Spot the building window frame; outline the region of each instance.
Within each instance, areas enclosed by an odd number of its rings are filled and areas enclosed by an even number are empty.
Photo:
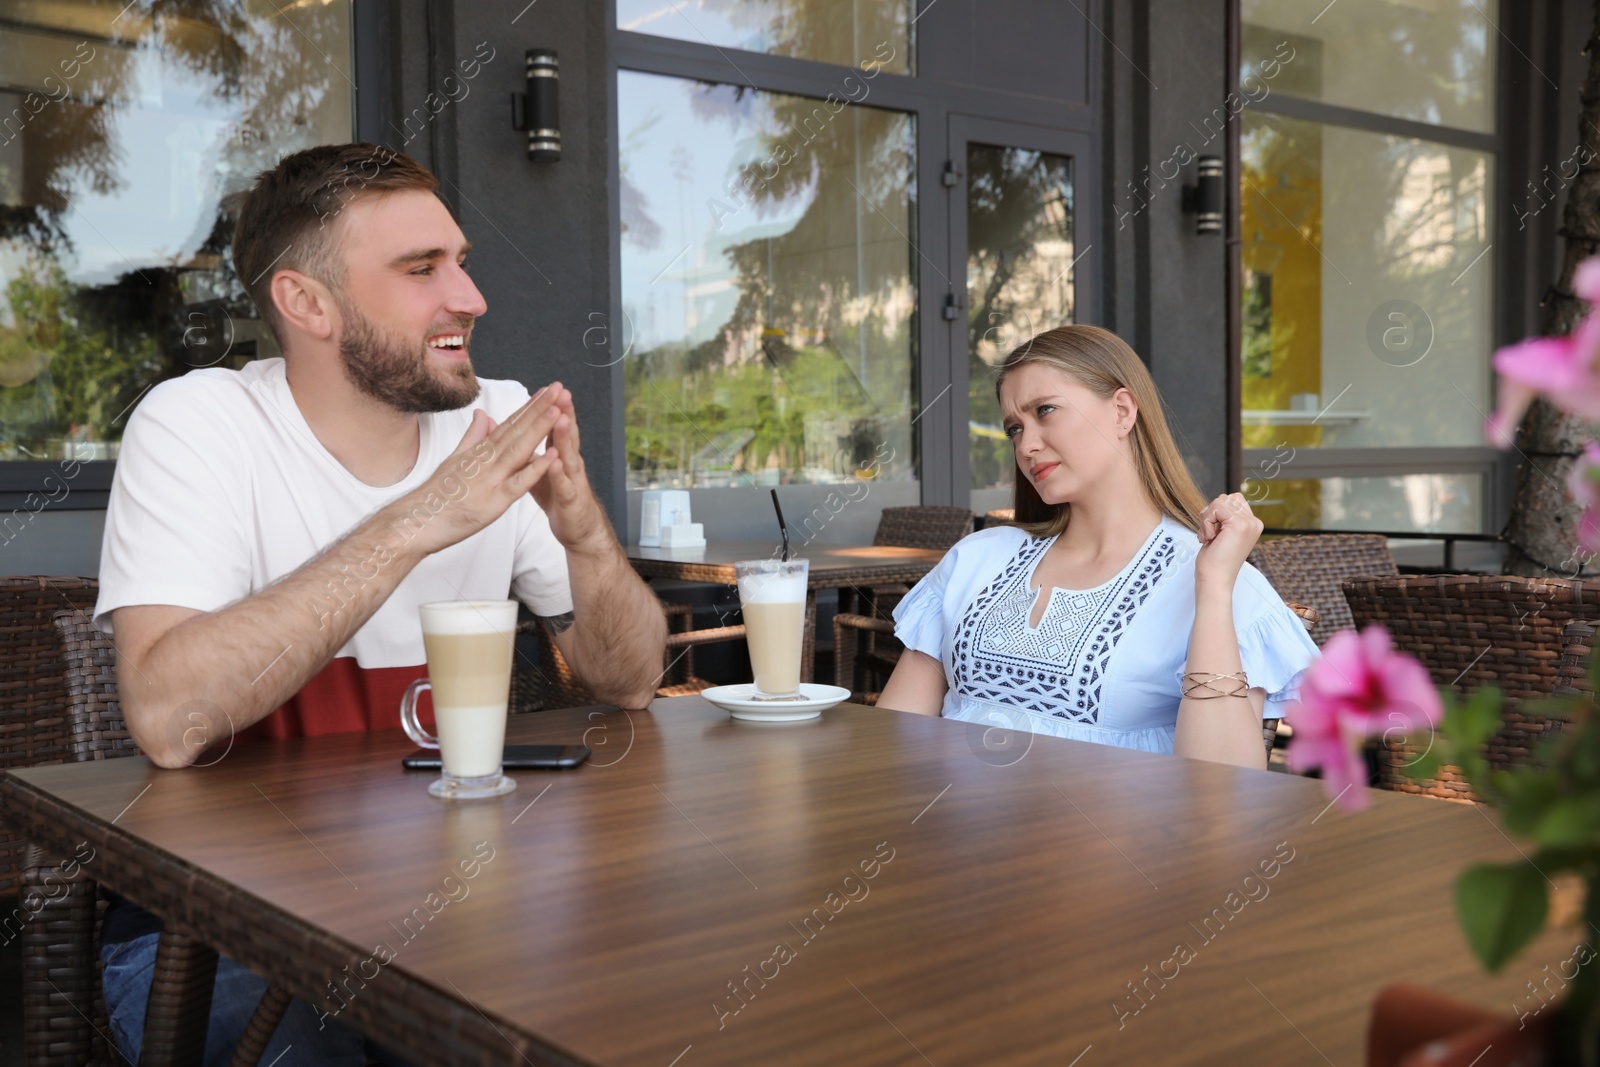
[[[1077,180],[1086,186],[1102,181],[1101,49],[1090,46],[1086,58],[1089,99],[1083,104],[939,79],[923,61],[915,26],[939,0],[912,0],[914,73],[875,72],[869,106],[909,114],[915,119],[915,145],[917,296],[913,359],[914,467],[923,504],[968,506],[970,491],[966,454],[968,443],[965,335],[942,316],[947,295],[965,303],[965,276],[944,278],[925,265],[934,262],[947,272],[954,266],[948,222],[950,188],[945,178],[946,161],[952,161],[951,116],[966,116],[1086,137],[1091,149],[1075,161]],[[618,28],[615,0],[607,0],[608,129],[612,138],[606,170],[610,192],[610,322],[622,324],[620,244],[620,147],[616,143],[618,70],[751,87],[756,90],[822,99],[839,90],[842,77],[862,74],[861,68],[807,59],[745,51]],[[626,485],[623,371],[620,361],[611,368],[614,484]],[[1077,322],[1103,323],[1103,289],[1097,269],[1079,292]],[[1102,22],[1106,0],[1089,0],[1080,7],[1094,26]],[[1099,223],[1083,215],[1085,229]]]
[[[1507,296],[1515,291],[1512,272],[1526,265],[1537,237],[1533,233],[1509,241],[1514,204],[1506,192],[1520,176],[1511,116],[1538,99],[1538,93],[1523,86],[1532,43],[1532,14],[1516,5],[1504,5],[1496,35],[1493,133],[1427,123],[1276,92],[1251,107],[1263,113],[1375,134],[1407,138],[1485,153],[1495,195],[1489,211],[1490,245],[1500,251],[1493,261],[1489,317],[1491,350],[1525,335],[1530,310]],[[1419,474],[1475,474],[1481,476],[1480,527],[1485,532],[1502,529],[1507,518],[1517,457],[1489,446],[1304,447],[1296,452],[1294,478],[1391,477]],[[1230,442],[1242,442],[1241,334],[1237,326],[1229,330]],[[1242,122],[1233,120],[1230,150],[1230,237],[1236,250],[1242,243],[1238,188],[1241,163]],[[1269,469],[1279,454],[1272,448],[1244,448],[1238,444],[1229,449],[1237,465],[1230,473],[1229,484],[1240,487],[1255,472]],[[1236,44],[1242,36],[1241,0],[1229,0],[1230,40],[1229,85],[1237,91],[1240,61]],[[1237,324],[1243,290],[1243,267],[1238,252],[1230,256],[1230,314]],[[1483,369],[1493,397],[1494,375],[1486,359]]]

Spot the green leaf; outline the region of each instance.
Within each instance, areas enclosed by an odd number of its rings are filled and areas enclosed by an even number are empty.
[[[1530,864],[1525,862],[1505,865],[1482,864],[1471,867],[1460,876],[1456,885],[1456,900],[1458,915],[1469,944],[1483,966],[1492,973],[1496,972],[1543,928],[1548,908],[1547,887],[1544,877]]]
[[[1575,796],[1561,798],[1548,805],[1538,819],[1532,835],[1541,846],[1555,848],[1580,845],[1594,840],[1600,830],[1600,793],[1589,792]]]
[[[1575,719],[1577,711],[1584,702],[1581,698],[1566,696],[1533,698],[1522,701],[1520,707],[1523,714],[1537,716],[1569,722]]]
[[[1422,750],[1422,755],[1403,769],[1413,778],[1424,779],[1436,778],[1441,765],[1455,765],[1457,755],[1458,741],[1453,731],[1458,727],[1461,713],[1458,700],[1453,691],[1441,688],[1440,693],[1443,706],[1443,713],[1438,728],[1428,734],[1426,740],[1416,746]]]
[[[1592,718],[1581,720],[1576,731],[1570,733],[1565,730],[1549,737],[1549,751],[1541,750],[1540,754],[1548,766],[1556,764],[1564,741],[1570,744],[1570,751],[1565,765],[1576,785],[1600,785],[1600,724]]]
[[[1473,692],[1464,704],[1460,706],[1456,722],[1450,729],[1451,736],[1461,747],[1474,750],[1485,744],[1500,728],[1502,695],[1496,687],[1483,687]]]
[[[1433,746],[1415,760],[1402,768],[1405,774],[1416,780],[1430,780],[1438,777],[1441,766],[1445,764],[1444,753],[1447,746],[1436,738]]]
[[[1502,824],[1507,831],[1518,836],[1532,836],[1551,808],[1560,801],[1559,784],[1549,776],[1521,769],[1517,771],[1500,770],[1488,774],[1488,792],[1498,798]],[[1560,841],[1561,845],[1576,843],[1571,841]]]
[[[1546,877],[1559,873],[1572,872],[1584,875],[1586,883],[1590,881],[1589,876],[1600,861],[1600,849],[1591,843],[1580,847],[1545,848],[1538,851],[1529,861],[1536,871],[1542,872]],[[1593,886],[1588,895],[1595,896]],[[1592,907],[1592,902],[1586,900],[1586,906]]]
[[[1499,808],[1502,804],[1501,794],[1490,782],[1490,769],[1482,754],[1482,749],[1464,749],[1459,749],[1451,763],[1459,768],[1472,790],[1492,806]]]

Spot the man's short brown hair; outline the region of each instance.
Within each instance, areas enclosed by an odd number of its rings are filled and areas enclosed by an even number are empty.
[[[318,280],[338,293],[344,282],[342,262],[332,226],[344,208],[357,198],[403,190],[417,190],[437,194],[438,179],[413,159],[387,147],[366,143],[318,146],[286,156],[272,170],[261,173],[241,202],[232,246],[235,270],[261,315],[282,345],[284,341],[282,323],[270,292],[272,276],[279,269],[293,269]]]

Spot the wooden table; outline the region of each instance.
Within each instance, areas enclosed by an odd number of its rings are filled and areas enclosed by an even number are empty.
[[[848,705],[805,724],[736,723],[696,696],[656,702],[653,713],[555,711],[514,718],[516,741],[587,739],[596,756],[574,772],[521,772],[514,795],[451,806],[425,794],[428,775],[399,769],[410,743],[395,732],[239,747],[212,767],[160,772],[141,758],[13,771],[0,777],[0,818],[60,856],[89,841],[91,875],[327,1009],[328,982],[366,974],[338,1016],[428,1064],[586,1063],[641,1067],[773,1064],[1323,1064],[1358,1067],[1369,1002],[1381,984],[1411,979],[1506,1010],[1580,938],[1550,931],[1498,978],[1480,974],[1456,929],[1450,885],[1469,861],[1514,859],[1516,848],[1473,807],[1382,793],[1364,815],[1330,810],[1316,781],[1039,737],[1024,751],[986,748],[978,726]],[[488,856],[471,879],[459,865]]]
[[[802,681],[814,679],[816,592],[820,589],[849,590],[877,585],[914,584],[935,567],[945,554],[943,550],[880,546],[836,546],[810,545],[795,549],[794,555],[809,560],[805,631],[802,655]],[[640,576],[727,585],[735,585],[734,563],[757,559],[778,558],[779,543],[762,541],[713,542],[696,549],[667,549],[627,545],[629,562]]]

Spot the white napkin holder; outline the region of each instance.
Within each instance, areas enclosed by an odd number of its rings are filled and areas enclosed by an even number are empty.
[[[703,531],[703,525],[699,523],[679,523],[660,527],[660,547],[664,549],[675,549],[704,547],[706,543]]]
[[[659,547],[664,545],[663,532],[664,528],[691,523],[690,494],[688,490],[644,490],[641,501],[639,545],[647,547]],[[703,530],[698,536],[703,541]]]

